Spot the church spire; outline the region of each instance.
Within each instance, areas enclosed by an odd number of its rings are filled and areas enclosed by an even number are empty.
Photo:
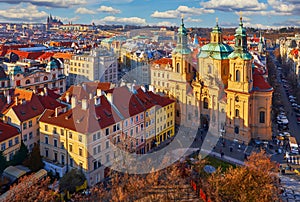
[[[211,43],[222,43],[222,33],[221,29],[218,24],[218,18],[216,18],[216,25],[213,29],[211,33]]]
[[[181,19],[181,25],[178,30],[177,39],[177,43],[176,47],[173,52],[176,53],[186,54],[190,54],[191,52],[192,51],[188,48],[187,35],[187,30],[184,25],[184,18],[182,14]]]

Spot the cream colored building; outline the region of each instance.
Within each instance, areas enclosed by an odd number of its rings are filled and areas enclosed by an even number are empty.
[[[95,81],[108,82],[116,83],[118,80],[117,76],[118,74],[118,64],[117,59],[114,53],[110,50],[104,47],[99,47],[93,49],[88,53],[73,55],[70,61],[68,61],[68,64],[65,64],[66,66],[68,78],[68,84],[71,85],[75,84],[79,84],[83,82]]]

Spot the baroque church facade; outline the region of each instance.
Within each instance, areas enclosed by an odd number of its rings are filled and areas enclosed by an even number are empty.
[[[151,68],[151,83],[155,92],[163,92],[177,101],[176,114],[176,123],[187,127],[196,126],[208,129],[212,132],[225,138],[247,144],[252,139],[268,140],[272,138],[271,112],[273,88],[267,82],[265,78],[265,73],[255,66],[254,58],[248,50],[246,29],[243,26],[242,18],[240,18],[240,22],[235,34],[235,43],[234,48],[222,42],[222,31],[217,22],[211,33],[211,38],[210,43],[201,47],[197,63],[193,63],[191,57],[191,52],[188,47],[187,38],[188,34],[183,22],[178,30],[177,46],[174,50],[170,59],[165,58],[155,61]]]

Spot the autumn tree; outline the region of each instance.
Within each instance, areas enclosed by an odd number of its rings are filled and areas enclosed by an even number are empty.
[[[60,191],[65,192],[65,191],[69,191],[70,193],[74,193],[76,190],[76,186],[80,186],[83,185],[85,180],[86,180],[85,176],[81,170],[76,169],[72,169],[72,170],[65,174],[59,181],[59,183]]]
[[[228,201],[235,202],[257,201],[264,202],[273,201],[278,199],[279,190],[278,181],[279,181],[276,174],[277,171],[276,166],[265,153],[261,152],[262,153],[255,153],[250,156],[248,160],[245,164],[245,166],[234,168],[230,168],[222,174],[220,170],[208,178],[209,192],[212,201]]]
[[[3,155],[3,151],[0,151],[0,177],[7,166],[7,162],[5,156]]]
[[[12,165],[18,165],[22,164],[27,157],[28,155],[28,150],[23,141],[21,141],[21,143],[20,148],[13,157],[12,161],[11,162]]]
[[[31,152],[28,157],[27,157],[23,163],[26,166],[32,171],[35,172],[43,168],[44,164],[42,160],[42,158],[40,154],[40,150],[39,145],[35,143],[33,148]]]
[[[5,201],[14,202],[37,201],[49,202],[56,201],[57,197],[57,193],[49,189],[48,187],[50,184],[50,179],[49,177],[39,180],[37,180],[33,173],[32,175],[22,177],[19,181],[19,183],[12,186],[8,192],[5,198]]]

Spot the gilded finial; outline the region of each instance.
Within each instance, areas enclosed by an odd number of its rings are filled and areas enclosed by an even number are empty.
[[[242,21],[242,11],[239,12],[240,17],[240,21]]]
[[[218,25],[218,17],[216,17],[216,25]]]

